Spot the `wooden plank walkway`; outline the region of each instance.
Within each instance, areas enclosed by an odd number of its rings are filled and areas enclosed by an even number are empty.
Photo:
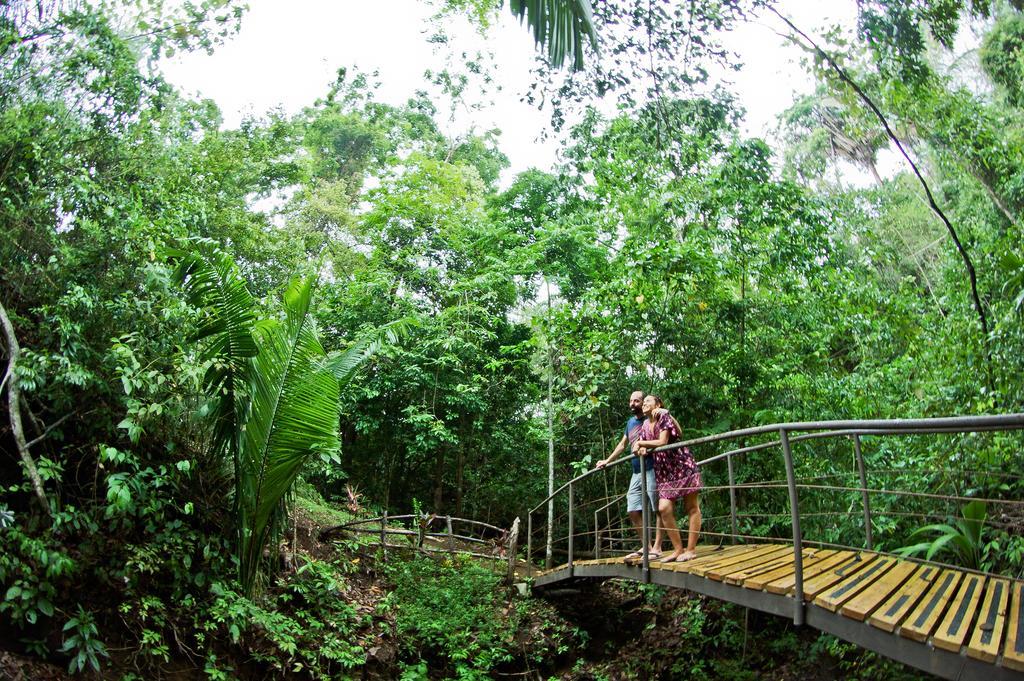
[[[945,678],[1024,679],[1024,583],[1016,580],[924,565],[870,552],[805,548],[803,552],[803,592],[808,624]],[[700,546],[695,559],[683,563],[650,561],[650,581],[688,589],[775,614],[792,615],[795,584],[793,547],[785,544],[757,544],[727,547]],[[613,558],[582,561],[534,574],[536,589],[572,579],[610,577],[644,579],[638,562]]]

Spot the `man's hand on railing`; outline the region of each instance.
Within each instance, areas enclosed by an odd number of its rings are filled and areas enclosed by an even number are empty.
[[[603,459],[596,462],[595,467],[597,469],[601,469],[608,465],[608,463],[607,459]]]

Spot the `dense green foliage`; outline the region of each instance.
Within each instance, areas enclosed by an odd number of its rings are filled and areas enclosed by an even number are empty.
[[[308,521],[307,510],[347,502],[351,513],[430,511],[508,525],[546,493],[549,441],[557,484],[606,456],[620,436],[626,397],[633,388],[659,393],[690,435],[783,421],[1015,412],[1024,409],[1024,137],[1022,21],[1020,3],[862,2],[857,34],[823,43],[910,150],[951,229],[927,206],[918,179],[905,170],[883,179],[879,159],[894,143],[866,101],[823,60],[808,64],[819,84],[783,116],[778,141],[746,136],[734,96],[709,84],[709,63],[732,65],[719,34],[772,2],[598,2],[593,15],[602,50],[568,81],[542,66],[533,97],[547,96],[565,141],[560,166],[510,176],[495,133],[448,136],[427,93],[396,106],[376,101],[373,77],[343,67],[328,92],[297,115],[269,114],[228,130],[213,102],[188,100],[164,81],[153,59],[176,49],[212,49],[243,17],[230,1],[211,0],[177,9],[142,1],[131,15],[101,3],[20,2],[0,4],[0,386],[0,640],[26,654],[55,660],[76,673],[101,668],[134,679],[202,669],[211,677],[390,675],[472,677],[537,668],[559,674],[587,636],[546,609],[511,600],[489,571],[468,561],[384,560],[354,540],[328,550],[311,539],[314,525],[337,524],[349,514]],[[1019,577],[1024,567],[1019,501],[1023,493],[1020,434],[865,441],[872,487],[993,499],[986,516],[976,505],[877,494],[875,546],[891,550],[929,538],[919,550]],[[734,660],[701,661],[709,640],[737,646],[735,615],[713,620],[692,603],[675,612],[677,668],[656,673],[741,674]],[[824,542],[862,543],[859,491],[845,490],[804,495],[805,535]],[[786,537],[789,518],[783,489],[741,490],[741,534]],[[798,474],[854,482],[848,443],[801,447]],[[737,470],[739,483],[784,478],[776,451],[747,456]],[[980,27],[978,55],[955,60],[956,37],[970,18]],[[708,530],[725,529],[727,496],[709,492],[704,499]],[[487,23],[496,2],[445,2]],[[825,641],[822,654],[860,664],[841,644]],[[382,578],[389,593],[360,600],[372,578]],[[849,164],[872,172],[873,186],[857,186]],[[619,102],[613,115],[590,98],[606,94]],[[379,651],[383,639],[399,641],[393,660]],[[708,484],[722,484],[723,470],[709,467]]]

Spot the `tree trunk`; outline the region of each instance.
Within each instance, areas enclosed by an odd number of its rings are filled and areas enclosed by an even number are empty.
[[[456,481],[455,502],[455,515],[458,517],[463,517],[463,493],[464,477],[465,455],[465,434],[460,444],[457,457]]]
[[[1018,224],[1018,220],[981,172],[972,164],[966,164],[967,170],[981,185],[992,202],[1008,221],[1012,225]]]
[[[21,461],[43,511],[48,515],[50,511],[40,475],[31,454],[25,437],[20,410],[20,394],[15,373],[20,348],[11,322],[3,305],[0,303],[0,321],[7,344],[9,358],[7,370],[0,385],[6,384],[8,401],[8,412],[12,430]]]
[[[878,187],[883,187],[884,183],[878,171],[875,163],[873,159],[868,159],[865,163],[873,177]]]
[[[545,280],[547,296],[548,320],[547,356],[548,364],[548,385],[547,408],[548,442],[548,497],[554,493],[554,453],[553,430],[553,360],[552,345],[550,335],[551,323],[551,300],[549,283]],[[554,500],[549,498],[548,507],[547,532],[545,563],[547,567],[551,567],[553,547]]]
[[[442,447],[438,449],[435,464],[435,473],[433,497],[433,508],[430,510],[434,513],[440,513],[442,509],[443,497],[443,485],[445,454],[445,449]]]

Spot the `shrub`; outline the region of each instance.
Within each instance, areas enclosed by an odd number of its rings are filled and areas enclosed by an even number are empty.
[[[396,629],[405,653],[442,667],[462,679],[484,678],[490,670],[513,659],[513,645],[520,614],[517,608],[506,608],[499,585],[500,577],[462,555],[437,561],[423,557],[388,565],[388,576],[395,589],[385,600],[383,607],[393,613]],[[414,658],[411,668],[417,668],[419,659]]]

